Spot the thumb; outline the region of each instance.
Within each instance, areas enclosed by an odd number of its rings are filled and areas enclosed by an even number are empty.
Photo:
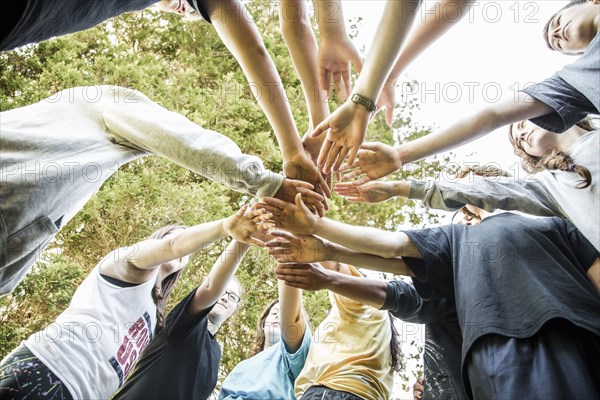
[[[360,147],[362,150],[366,150],[375,151],[379,150],[380,144],[379,142],[363,142]]]
[[[329,129],[329,122],[331,118],[331,116],[330,116],[324,120],[316,126],[316,127],[311,134],[311,137],[318,137]]]
[[[305,212],[310,212],[304,203],[302,199],[302,197],[301,193],[297,193],[295,199],[295,203],[298,208]]]

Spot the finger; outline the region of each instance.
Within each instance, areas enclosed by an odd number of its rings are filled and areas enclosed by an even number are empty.
[[[323,215],[324,207],[323,203],[310,198],[308,199],[303,199],[303,200],[307,206],[314,214],[318,214],[321,218]]]
[[[288,178],[286,179],[290,179],[294,187],[297,189],[301,188],[310,190],[314,190],[314,185],[308,182],[296,179],[292,179]]]
[[[344,175],[342,178],[345,181],[349,181],[355,178],[359,177],[364,174],[362,170],[360,169],[356,169]]]
[[[261,240],[251,237],[250,236],[247,240],[247,242],[255,245],[260,247],[264,247],[264,242],[261,241]]]
[[[311,137],[317,137],[329,130],[329,124],[331,117],[328,117],[316,126],[316,127],[311,134]]]
[[[323,171],[326,173],[330,173],[333,165],[335,161],[338,156],[340,151],[343,147],[344,146],[336,145],[330,152],[327,161],[323,167]]]
[[[261,223],[257,224],[257,230],[260,231],[267,231],[271,229],[275,228],[275,224],[272,222],[259,222]]]
[[[286,286],[287,286],[291,287],[305,290],[307,289],[305,285],[304,284],[296,283],[285,281]]]
[[[364,142],[360,145],[360,149],[365,150],[373,151],[375,152],[379,150],[380,148],[381,143],[377,142]]]
[[[280,209],[281,210],[283,210],[290,204],[282,200],[270,197],[264,197],[263,202],[267,204]],[[266,207],[263,208],[267,209]]]
[[[324,196],[310,189],[302,187],[297,187],[297,191],[302,194],[305,198],[308,198],[313,199],[319,202],[322,202],[325,198]]]
[[[359,186],[363,184],[367,183],[371,181],[371,179],[369,176],[365,175],[364,176],[357,180],[353,182],[354,185]]]
[[[345,165],[340,168],[340,171],[348,171],[352,169],[359,168],[360,164],[361,151],[359,151],[357,159],[349,166]]]
[[[266,204],[263,206],[271,215],[272,213],[272,218],[275,217],[279,217],[282,210],[279,208]]]
[[[281,230],[275,230],[271,232],[271,235],[277,238],[281,238],[289,240],[298,240],[298,237],[287,231]]]
[[[350,202],[362,203],[366,203],[366,200],[364,198],[360,197],[346,197],[346,201],[347,200]]]
[[[358,152],[359,148],[358,146],[354,146],[350,152],[346,165],[352,165],[352,164],[354,161]]]
[[[235,214],[236,217],[243,217],[243,216],[246,211],[248,207],[248,205],[246,204],[242,206]]]
[[[346,147],[342,149],[342,150],[336,161],[336,162],[333,167],[333,171],[338,172],[341,165],[348,154],[350,152],[351,148]]]
[[[340,97],[344,96],[345,92],[343,87],[342,76],[341,72],[337,71],[335,72],[334,72],[332,76],[333,82],[335,86],[336,91],[340,100],[344,100]]]
[[[331,73],[328,69],[324,68],[320,68],[319,73],[319,81],[321,89],[326,91],[328,96],[328,98],[331,92],[330,80],[331,82]]]
[[[326,179],[320,174],[319,173],[318,178],[318,180],[317,178],[318,184],[326,197],[331,198],[332,195],[330,186],[327,183]]]
[[[295,201],[296,206],[305,213],[310,213],[310,211],[305,204],[302,199],[302,197],[300,193],[299,192],[296,196]]]
[[[330,140],[331,139],[326,139],[323,144],[320,151],[317,161],[317,165],[321,167],[321,169],[323,165],[329,154],[332,147],[334,146],[335,142]]]

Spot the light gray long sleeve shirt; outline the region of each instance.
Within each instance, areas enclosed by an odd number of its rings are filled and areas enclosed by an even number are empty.
[[[281,176],[265,169],[259,157],[243,154],[235,143],[219,133],[204,129],[181,115],[167,110],[135,90],[113,86],[89,86],[64,90],[40,102],[24,107],[0,113],[0,296],[10,292],[30,269],[37,257],[54,236],[117,169],[132,160],[150,154],[160,155],[209,179],[220,182],[232,189],[262,197],[275,195],[284,180]]]
[[[537,216],[557,216],[569,219],[588,240],[600,252],[600,195],[598,191],[600,175],[600,133],[596,130],[580,137],[572,146],[569,153],[576,164],[584,166],[589,169],[592,177],[592,184],[583,190],[575,187],[581,177],[575,172],[556,170],[545,170],[524,180],[516,180],[512,178],[494,178],[484,179],[476,176],[470,183],[463,180],[459,182],[411,182],[409,198],[421,200],[427,207],[451,211],[468,204],[490,211],[497,209],[508,210],[516,210]]]

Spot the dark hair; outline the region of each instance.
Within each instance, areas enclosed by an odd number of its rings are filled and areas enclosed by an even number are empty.
[[[390,342],[391,356],[392,356],[391,365],[395,372],[400,372],[404,367],[404,356],[401,347],[402,342],[401,341],[400,336],[395,326],[394,321],[395,320],[393,314],[388,310],[388,315],[390,319],[390,323],[391,327],[392,335]]]
[[[544,26],[543,31],[543,36],[545,41],[548,48],[554,51],[556,51],[550,44],[548,33],[548,31],[550,24],[559,13],[564,10],[581,4],[587,3],[590,0],[574,0],[569,3],[563,7],[554,14],[552,16],[546,23]],[[584,54],[582,53],[576,53],[579,54]]]
[[[251,348],[249,354],[249,358],[263,351],[265,343],[266,338],[264,332],[264,328],[266,319],[270,312],[273,306],[279,303],[279,300],[274,300],[266,306],[263,311],[258,321],[257,326],[256,337],[254,342]]]
[[[514,152],[521,160],[522,169],[530,173],[536,173],[545,170],[555,170],[570,171],[579,174],[582,178],[575,187],[579,189],[585,188],[591,185],[592,181],[592,177],[590,172],[586,167],[575,164],[573,159],[566,152],[553,148],[540,157],[530,155],[521,147],[516,142],[513,137],[512,132],[514,124],[510,124],[508,133],[510,142],[513,147]],[[578,122],[576,125],[584,130],[589,132],[596,129],[589,117]]]
[[[157,325],[155,331],[157,333],[161,332],[164,328],[164,312],[172,290],[182,274],[184,269],[182,267],[181,269],[167,276],[160,281],[157,280],[152,290],[152,298],[157,308],[156,313]],[[186,226],[174,225],[168,225],[157,230],[149,236],[149,239],[161,239],[173,232],[173,231],[186,228]]]

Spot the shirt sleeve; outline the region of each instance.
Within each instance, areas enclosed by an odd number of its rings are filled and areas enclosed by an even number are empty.
[[[119,88],[114,91],[115,103],[104,111],[103,118],[106,126],[118,144],[139,149],[145,152],[162,156],[211,180],[219,182],[234,190],[262,197],[275,195],[283,181],[283,177],[265,169],[261,160],[257,157],[242,153],[236,143],[220,133],[202,128],[182,115],[167,110],[140,93],[130,89]]]
[[[480,177],[474,177],[470,182],[463,180],[455,182],[438,182],[432,181],[424,182],[412,181],[410,185],[409,198],[423,201],[425,207],[450,211],[457,210],[468,204],[473,205],[491,212],[497,209],[508,210],[518,210],[532,215],[545,216],[556,216],[565,217],[562,209],[555,199],[542,183],[534,179],[527,181],[516,181],[510,178],[485,179]]]
[[[587,116],[588,113],[597,113],[595,107],[585,96],[559,76],[556,74],[542,82],[527,87],[522,91],[553,108],[554,112],[537,118],[531,119],[531,122],[551,132],[562,133]]]
[[[167,343],[170,345],[178,343],[183,341],[200,329],[207,329],[207,317],[214,306],[214,304],[201,312],[199,316],[193,317],[187,315],[185,311],[189,302],[192,300],[197,289],[197,288],[189,293],[186,297],[176,305],[166,318],[165,325],[165,331]]]
[[[286,367],[286,371],[293,383],[299,375],[304,366],[310,347],[312,336],[310,326],[307,320],[304,336],[300,346],[295,353],[289,353],[286,348],[283,338],[280,341],[281,350],[283,355],[284,363]]]
[[[585,271],[588,271],[589,269],[600,255],[598,251],[580,232],[570,221],[565,220],[561,220],[556,222],[565,225],[566,238],[568,242],[574,250],[578,261]]]
[[[415,275],[415,280],[422,282],[433,282],[442,280],[451,279],[453,275],[452,252],[452,244],[451,240],[452,230],[452,224],[439,227],[424,229],[408,230],[404,231],[414,243],[423,259],[404,258],[407,265]]]

